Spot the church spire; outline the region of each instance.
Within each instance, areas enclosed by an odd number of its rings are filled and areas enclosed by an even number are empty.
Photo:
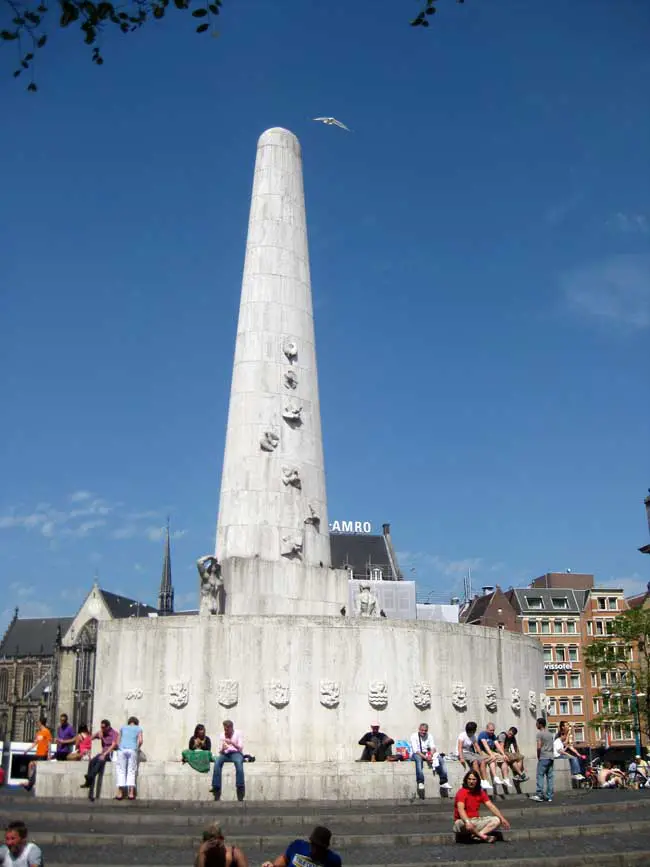
[[[172,582],[171,564],[170,543],[170,526],[168,517],[165,538],[164,558],[160,588],[158,599],[158,613],[162,616],[174,613],[174,592]]]

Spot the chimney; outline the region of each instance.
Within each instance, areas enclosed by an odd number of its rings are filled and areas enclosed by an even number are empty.
[[[482,595],[486,596],[493,592],[495,587],[491,586],[486,586],[488,585],[481,587],[482,591]]]

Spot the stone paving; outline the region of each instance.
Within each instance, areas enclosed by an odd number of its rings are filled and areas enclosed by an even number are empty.
[[[95,803],[43,801],[23,793],[5,791],[0,798],[0,821],[24,818],[35,841],[42,844],[49,867],[142,865],[146,867],[190,867],[201,828],[212,820],[220,822],[230,842],[240,843],[253,867],[277,856],[294,837],[307,836],[313,824],[326,823],[335,834],[334,848],[342,854],[346,867],[373,865],[380,867],[422,867],[429,864],[489,864],[506,861],[516,865],[544,863],[545,867],[576,867],[591,864],[601,867],[650,864],[650,792],[595,791],[563,793],[550,804],[539,804],[519,796],[510,796],[498,802],[513,826],[504,843],[493,845],[455,845],[450,831],[452,804],[450,800],[340,804],[293,803],[277,805],[254,803],[201,805],[139,802],[119,804],[109,799]]]

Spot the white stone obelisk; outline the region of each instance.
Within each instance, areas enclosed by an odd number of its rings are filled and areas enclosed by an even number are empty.
[[[278,127],[265,131],[258,141],[226,437],[215,553],[226,575],[227,612],[239,613],[246,601],[236,599],[240,592],[267,596],[265,603],[253,603],[253,610],[273,613],[278,607],[272,596],[292,594],[285,577],[312,568],[327,570],[331,563],[305,209],[300,145],[294,134]],[[252,580],[251,560],[265,564],[263,581]]]

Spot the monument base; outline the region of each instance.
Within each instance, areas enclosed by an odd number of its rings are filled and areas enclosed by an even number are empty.
[[[415,765],[408,761],[379,763],[337,762],[294,763],[288,762],[258,762],[245,764],[246,786],[246,801],[402,801],[416,799]],[[211,801],[211,774],[200,774],[180,762],[145,761],[141,763],[138,776],[138,799],[145,800],[192,802]],[[86,763],[47,762],[39,764],[37,772],[36,797],[48,799],[87,799],[87,790],[80,788]],[[223,770],[221,801],[236,801],[234,766],[226,763]],[[555,786],[558,791],[571,788],[568,763],[556,762]],[[448,761],[449,781],[452,787],[451,796],[461,786],[464,770],[458,762]],[[108,763],[102,785],[101,799],[113,798],[114,794],[114,763]],[[427,799],[440,797],[439,779],[428,770],[425,775],[425,794]],[[530,795],[535,792],[534,761],[528,761],[530,780],[520,786],[520,792]],[[502,787],[497,787],[494,798],[502,794]],[[517,794],[513,786],[508,792]]]

